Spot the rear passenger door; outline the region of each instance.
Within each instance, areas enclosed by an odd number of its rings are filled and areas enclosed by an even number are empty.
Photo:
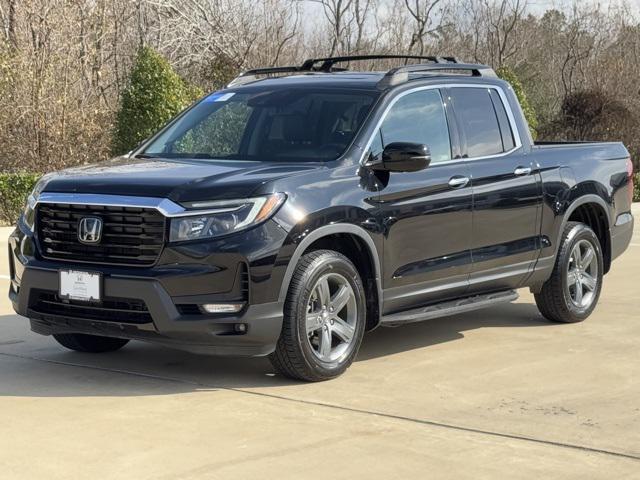
[[[542,197],[537,174],[527,155],[523,153],[521,139],[505,94],[499,86],[468,86],[448,89],[447,94],[453,105],[461,132],[462,153],[468,160],[471,173],[473,194],[472,264],[469,293],[519,287],[536,260],[539,249],[539,220]]]

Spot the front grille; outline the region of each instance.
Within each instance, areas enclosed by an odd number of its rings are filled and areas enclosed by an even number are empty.
[[[55,292],[42,290],[33,290],[30,299],[30,308],[37,313],[48,315],[57,315],[71,318],[106,321],[122,323],[141,324],[151,323],[152,319],[144,301],[136,299],[106,297],[99,303],[86,303],[63,300]]]
[[[163,248],[165,232],[165,218],[158,210],[147,208],[109,206],[63,204],[38,204],[37,209],[37,225],[38,239],[41,253],[45,258],[79,262],[140,266],[149,266],[155,263]],[[77,229],[79,220],[87,216],[100,217],[103,222],[102,238],[98,244],[88,245],[79,242]]]

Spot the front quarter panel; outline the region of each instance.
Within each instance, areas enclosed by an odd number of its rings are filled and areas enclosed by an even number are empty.
[[[382,247],[382,237],[374,214],[377,195],[376,185],[369,185],[367,174],[354,163],[348,161],[339,166],[329,166],[311,175],[304,175],[290,179],[285,183],[277,182],[272,185],[273,191],[281,191],[287,193],[288,199],[273,219],[287,231],[286,238],[277,256],[268,288],[264,290],[268,297],[264,301],[284,300],[290,279],[299,258],[314,241],[328,235],[339,233],[345,233],[358,236],[369,248],[374,259],[374,263],[379,266]]]

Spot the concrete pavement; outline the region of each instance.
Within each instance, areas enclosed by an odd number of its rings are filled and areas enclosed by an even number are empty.
[[[97,356],[67,352],[52,339],[30,333],[26,320],[14,315],[3,292],[0,303],[0,479],[26,478],[241,479],[298,478],[459,478],[480,479],[511,478],[640,478],[640,307],[637,278],[640,267],[640,236],[637,232],[629,250],[612,266],[597,310],[584,324],[552,325],[540,316],[529,293],[522,290],[518,303],[394,329],[379,329],[367,335],[357,361],[341,379],[315,385],[292,382],[275,375],[266,359],[233,359],[197,356],[135,341],[119,352]],[[8,288],[6,258],[0,256],[0,291]],[[5,252],[8,229],[0,229],[0,252]]]

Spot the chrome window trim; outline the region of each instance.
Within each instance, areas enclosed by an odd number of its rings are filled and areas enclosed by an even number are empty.
[[[497,92],[500,98],[503,103],[514,138],[515,146],[510,150],[497,154],[485,156],[454,159],[446,161],[433,163],[433,166],[443,165],[467,161],[472,161],[502,157],[510,154],[522,147],[522,142],[519,130],[510,104],[502,87],[498,85],[479,83],[455,83],[451,84],[441,84],[422,86],[407,90],[394,97],[390,103],[383,112],[375,127],[374,131],[365,145],[359,164],[364,166],[366,157],[373,142],[390,110],[396,103],[400,99],[407,95],[421,91],[435,89],[460,88],[493,89]],[[443,101],[451,101],[450,97],[445,98],[442,94]]]
[[[201,210],[188,210],[180,205],[167,198],[129,196],[100,194],[70,193],[46,192],[42,192],[36,202],[36,204],[42,203],[47,204],[58,203],[62,204],[85,205],[142,208],[149,208],[158,210],[163,215],[169,218],[219,213],[230,210],[228,208]]]

